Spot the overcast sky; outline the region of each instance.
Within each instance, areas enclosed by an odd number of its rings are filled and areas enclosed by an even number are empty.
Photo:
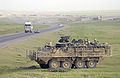
[[[0,0],[0,10],[7,10],[22,11],[82,11],[86,10],[84,11],[89,10],[120,10],[120,0]]]

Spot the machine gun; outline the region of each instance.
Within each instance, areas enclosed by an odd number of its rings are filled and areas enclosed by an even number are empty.
[[[69,40],[70,36],[62,36],[60,40],[57,42],[64,43],[69,42]]]

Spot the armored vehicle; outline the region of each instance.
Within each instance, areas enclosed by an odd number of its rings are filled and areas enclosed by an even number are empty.
[[[64,68],[66,69],[74,67],[79,69],[84,68],[95,68],[98,63],[102,61],[105,56],[111,56],[112,54],[111,47],[112,46],[107,43],[102,43],[98,42],[95,38],[93,42],[88,41],[88,38],[87,40],[83,40],[81,39],[77,40],[73,39],[72,41],[69,41],[70,36],[65,36],[61,37],[61,38],[56,45],[53,46],[52,43],[50,43],[46,45],[42,48],[38,48],[38,51],[31,52],[27,53],[28,57],[32,60],[35,60],[41,67],[41,68],[45,67],[54,68],[54,69],[59,68]]]

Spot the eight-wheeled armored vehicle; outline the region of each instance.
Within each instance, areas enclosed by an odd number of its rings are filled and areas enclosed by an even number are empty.
[[[70,68],[75,67],[79,69],[84,68],[95,68],[97,64],[101,61],[102,61],[105,56],[111,56],[112,54],[111,47],[112,46],[107,43],[102,43],[98,42],[95,38],[93,42],[88,41],[88,38],[87,40],[83,40],[81,39],[77,40],[73,39],[72,41],[69,41],[70,36],[64,36],[57,42],[59,43],[55,43],[57,44],[53,46],[52,43],[50,43],[46,45],[42,48],[40,48],[39,46],[38,51],[30,52],[27,54],[28,56],[31,60],[34,60],[42,67],[40,68],[44,67],[55,68],[53,69],[59,68],[63,68],[67,69]]]

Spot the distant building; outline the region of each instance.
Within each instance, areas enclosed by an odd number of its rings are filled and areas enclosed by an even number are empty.
[[[97,21],[98,20],[102,20],[102,16],[96,16],[98,17],[94,17],[91,19]]]
[[[120,21],[120,17],[115,17],[117,18],[113,18],[113,20]]]
[[[28,15],[31,16],[38,16],[35,14],[30,14],[32,15]]]

